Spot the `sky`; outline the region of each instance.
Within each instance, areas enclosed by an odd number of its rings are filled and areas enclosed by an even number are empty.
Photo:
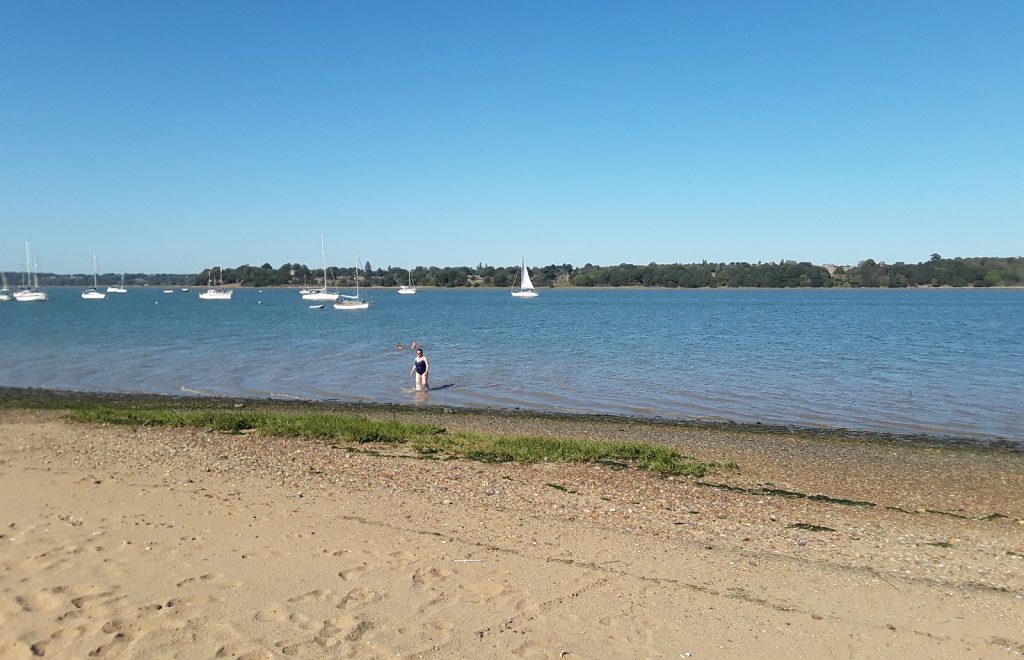
[[[481,2],[354,0],[349,2],[5,0],[0,10],[0,269],[20,270],[28,241],[43,272],[89,273],[95,249],[102,272],[193,273],[212,265],[319,263],[321,233],[331,265],[370,261],[374,267],[429,265],[595,264],[797,260],[844,265],[864,260],[917,263],[931,256],[1024,256],[1024,1],[786,2],[532,0]]]

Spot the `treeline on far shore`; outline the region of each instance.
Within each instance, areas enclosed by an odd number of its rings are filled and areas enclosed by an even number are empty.
[[[727,287],[783,288],[803,287],[820,288],[986,287],[1024,286],[1024,257],[994,257],[944,258],[934,253],[928,261],[912,264],[899,262],[892,264],[867,259],[854,266],[815,265],[808,262],[735,263],[663,264],[600,266],[588,263],[577,268],[570,264],[552,265],[530,268],[531,279],[536,287],[624,287],[708,288]],[[323,285],[323,270],[310,268],[303,264],[286,263],[276,268],[268,264],[230,268],[213,267],[198,274],[125,274],[126,286],[204,286],[210,283],[254,287],[291,286],[319,287]],[[480,264],[476,267],[418,267],[412,270],[412,284],[416,286],[451,287],[510,287],[517,283],[518,266],[488,266]],[[359,274],[361,287],[393,287],[410,283],[410,271],[402,268],[374,268],[368,261]],[[59,275],[40,273],[42,286],[92,286],[92,275]],[[354,287],[355,268],[329,267],[327,271],[328,286]],[[100,277],[101,286],[120,283],[122,274],[106,274]],[[9,283],[17,284],[19,273],[7,273]]]

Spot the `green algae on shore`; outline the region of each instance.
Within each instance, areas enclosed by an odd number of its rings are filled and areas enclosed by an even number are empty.
[[[159,408],[117,407],[105,405],[79,404],[70,408],[71,419],[78,422],[121,425],[205,428],[227,433],[258,432],[271,436],[312,438],[325,441],[335,446],[340,442],[396,444],[406,444],[422,456],[460,458],[492,463],[509,462],[533,463],[542,461],[588,463],[620,461],[636,468],[652,471],[665,476],[703,476],[715,465],[698,461],[664,445],[512,435],[497,435],[462,431],[449,434],[444,428],[432,425],[373,420],[341,414],[228,410],[215,409],[189,410]]]

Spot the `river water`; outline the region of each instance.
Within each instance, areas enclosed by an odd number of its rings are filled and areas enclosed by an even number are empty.
[[[1024,447],[1024,290],[954,289],[926,290],[544,290],[536,300],[514,299],[504,289],[422,290],[415,296],[399,296],[391,289],[369,289],[375,303],[365,312],[314,310],[292,289],[239,289],[231,302],[200,301],[197,292],[165,294],[158,288],[140,288],[100,301],[81,300],[79,288],[54,288],[47,303],[0,303],[0,385],[102,391],[221,395],[510,408],[780,424],[999,440]],[[424,345],[431,364],[431,392],[411,393],[411,352],[394,348],[414,340]]]

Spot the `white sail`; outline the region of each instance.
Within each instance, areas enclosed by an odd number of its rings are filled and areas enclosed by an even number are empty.
[[[525,265],[525,259],[522,263],[522,280],[521,289],[534,289],[534,286],[530,277],[529,271]]]

